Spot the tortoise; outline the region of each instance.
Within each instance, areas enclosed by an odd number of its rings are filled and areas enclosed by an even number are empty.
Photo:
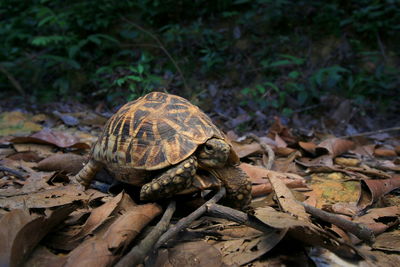
[[[92,148],[89,161],[74,178],[87,188],[96,173],[104,166],[113,174],[117,180],[130,184],[142,186],[140,192],[140,199],[144,201],[153,201],[174,196],[179,192],[191,187],[193,178],[198,169],[207,171],[219,179],[227,191],[227,198],[229,205],[243,210],[247,209],[251,199],[251,185],[246,174],[237,166],[240,162],[238,157],[224,133],[216,127],[208,116],[197,107],[184,98],[174,95],[161,92],[152,92],[134,101],[126,103],[108,120],[102,133]]]

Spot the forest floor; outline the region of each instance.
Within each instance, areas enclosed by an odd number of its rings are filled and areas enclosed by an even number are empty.
[[[165,212],[174,210],[174,202],[142,203],[138,200],[137,190],[129,187],[110,187],[113,178],[106,172],[100,172],[91,188],[83,191],[71,181],[71,177],[79,171],[87,160],[91,146],[100,134],[105,123],[115,110],[106,109],[102,103],[93,108],[77,103],[56,103],[31,107],[2,102],[0,113],[0,241],[0,265],[11,266],[74,266],[87,265],[108,266],[126,261],[164,266],[221,266],[240,265],[255,266],[278,265],[324,266],[328,265],[365,266],[400,266],[400,141],[399,128],[394,124],[396,116],[364,114],[352,106],[351,102],[331,98],[319,106],[296,111],[290,118],[228,110],[226,98],[213,99],[216,108],[208,114],[226,133],[242,162],[240,166],[248,175],[252,183],[253,212],[248,214],[215,204],[225,192],[177,196],[175,210],[168,232],[159,238],[152,230],[160,228],[157,223]],[[211,199],[207,206],[203,199]],[[180,232],[173,232],[175,225]]]

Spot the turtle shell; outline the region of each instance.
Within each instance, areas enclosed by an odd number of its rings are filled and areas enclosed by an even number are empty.
[[[194,153],[198,146],[213,137],[225,139],[225,135],[214,125],[209,117],[196,106],[179,96],[158,92],[152,92],[134,101],[129,102],[120,108],[118,112],[111,117],[107,123],[102,134],[93,148],[92,155],[95,160],[105,163],[141,170],[158,170],[179,163]]]

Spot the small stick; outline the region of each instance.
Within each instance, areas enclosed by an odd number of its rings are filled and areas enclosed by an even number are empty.
[[[207,205],[207,214],[214,217],[221,218],[236,222],[240,224],[243,224],[263,232],[267,232],[276,231],[276,229],[267,225],[253,217],[249,216],[245,213],[228,207],[212,203]]]
[[[22,173],[18,171],[4,166],[0,166],[0,171],[5,172],[7,172],[15,176],[20,179],[25,180],[26,178]]]
[[[250,133],[248,136],[258,142],[261,147],[263,150],[268,156],[268,162],[266,166],[264,166],[266,169],[271,170],[272,168],[273,163],[275,159],[275,155],[274,152],[271,147],[267,144],[261,141],[261,140],[257,135]]]
[[[207,211],[207,207],[208,205],[213,204],[219,201],[226,194],[226,190],[223,186],[213,197],[193,212],[188,216],[178,221],[177,223],[161,236],[157,243],[155,244],[154,249],[155,250],[162,246],[162,245],[177,234],[182,230],[188,227],[191,223],[202,215]]]
[[[168,206],[161,219],[148,235],[137,245],[128,253],[115,265],[116,267],[131,266],[136,266],[144,261],[145,258],[159,238],[167,229],[170,223],[172,216],[175,211],[176,207],[176,201],[171,201]]]
[[[400,131],[400,126],[396,126],[398,127],[394,127],[382,129],[375,131],[371,131],[357,134],[353,135],[341,136],[337,138],[344,138],[342,139],[354,137],[365,136],[377,134],[393,131]]]
[[[297,202],[303,205],[306,211],[307,212],[315,217],[327,222],[331,223],[353,234],[363,241],[373,242],[375,238],[373,231],[369,228],[364,225],[347,220],[336,215],[322,210],[314,207],[302,202]]]

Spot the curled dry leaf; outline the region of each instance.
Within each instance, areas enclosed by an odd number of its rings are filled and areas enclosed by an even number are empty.
[[[37,169],[44,171],[63,171],[70,174],[74,175],[79,172],[83,165],[86,160],[86,158],[82,156],[70,153],[66,153],[68,154],[55,154],[47,158],[40,161],[37,166]]]
[[[338,156],[354,148],[354,142],[348,140],[337,138],[329,138],[320,143],[316,148],[316,153],[320,155],[329,153],[333,158]]]
[[[96,233],[93,237],[86,240],[68,254],[68,259],[65,266],[109,266],[119,258],[120,254],[126,247],[148,223],[161,213],[162,209],[157,204],[147,204],[143,205],[135,205],[123,214],[116,214],[117,217],[113,223],[105,225],[104,226],[110,225],[101,231]]]
[[[29,136],[25,137],[16,137],[10,140],[10,142],[15,143],[28,143],[49,144],[54,145],[61,148],[68,148],[87,149],[91,147],[88,144],[79,142],[78,138],[72,135],[59,131],[55,131],[48,129],[44,129],[39,132],[37,132]]]
[[[20,266],[26,259],[35,247],[43,237],[68,216],[69,214],[78,207],[72,203],[47,212],[47,216],[42,216],[31,214],[27,211],[19,209],[13,210],[7,214],[3,215],[0,219],[0,240],[3,240],[0,243],[0,266]]]
[[[400,176],[395,176],[390,179],[365,179],[361,180],[361,189],[357,205],[361,210],[371,205],[383,196],[388,193],[395,189],[400,187]]]
[[[317,146],[315,143],[311,142],[305,142],[299,141],[298,144],[300,147],[309,153],[313,155],[315,155],[315,150]]]

